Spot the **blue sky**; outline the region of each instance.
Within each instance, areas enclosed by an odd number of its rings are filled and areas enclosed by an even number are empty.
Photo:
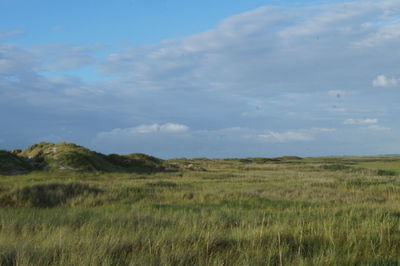
[[[400,42],[400,2],[392,0],[374,1],[281,1],[277,0],[225,1],[132,0],[128,1],[56,1],[0,0],[0,149],[22,148],[40,141],[72,141],[103,153],[122,153],[143,152],[162,157],[237,157],[294,155],[307,156],[391,154],[400,152],[399,104],[400,88],[399,52]]]

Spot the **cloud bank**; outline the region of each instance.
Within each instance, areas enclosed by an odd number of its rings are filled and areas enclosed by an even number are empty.
[[[29,144],[42,136],[54,136],[88,145],[100,151],[133,152],[139,147],[142,152],[161,154],[166,157],[187,156],[273,155],[291,153],[309,155],[377,153],[386,148],[390,154],[400,147],[392,144],[392,139],[399,131],[398,126],[390,121],[395,121],[400,114],[397,90],[378,90],[377,87],[398,87],[398,70],[399,55],[393,52],[400,47],[399,28],[400,2],[392,0],[378,1],[349,1],[325,4],[300,5],[294,8],[279,6],[266,6],[227,18],[210,30],[143,46],[107,47],[101,44],[81,45],[66,43],[49,43],[24,47],[8,41],[0,43],[0,117],[5,129],[0,136],[11,149],[16,143]],[[3,39],[22,33],[4,30],[0,34]],[[362,145],[375,142],[376,134],[380,134],[380,145]],[[343,140],[346,133],[346,147]]]
[[[373,81],[373,83],[372,83],[374,87],[392,87],[397,86],[399,82],[398,79],[392,78],[388,78],[384,75],[378,75]]]
[[[376,124],[378,121],[378,119],[372,118],[367,118],[365,119],[346,119],[344,122],[345,125],[364,124]]]

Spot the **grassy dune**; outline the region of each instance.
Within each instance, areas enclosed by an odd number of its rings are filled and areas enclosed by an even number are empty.
[[[216,160],[202,159],[177,159],[166,162],[180,169],[174,172],[142,173],[99,173],[38,171],[22,175],[0,175],[0,265],[400,265],[400,177],[395,169],[400,169],[400,157],[354,158],[306,158],[286,157],[272,159],[261,158]]]

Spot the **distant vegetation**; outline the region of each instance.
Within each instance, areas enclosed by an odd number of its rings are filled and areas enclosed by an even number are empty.
[[[400,265],[400,157],[344,157],[302,158],[296,157],[228,159],[178,159],[162,160],[145,154],[116,155],[104,155],[70,143],[40,143],[22,151],[0,151],[0,265],[381,265]]]

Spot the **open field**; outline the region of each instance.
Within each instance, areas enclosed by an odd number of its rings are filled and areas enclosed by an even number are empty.
[[[0,265],[400,265],[400,157],[386,157],[298,158],[292,157],[276,159],[255,158],[251,159],[174,159],[166,162],[176,167],[175,171],[143,173],[111,173],[56,171],[36,171],[19,175],[0,175]]]

